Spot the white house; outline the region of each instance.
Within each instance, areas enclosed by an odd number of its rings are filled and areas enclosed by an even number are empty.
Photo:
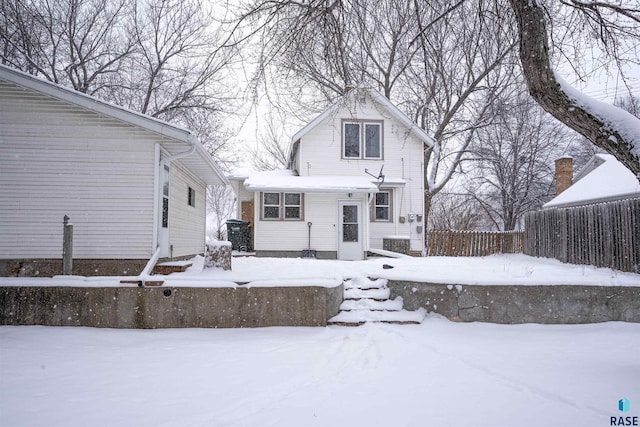
[[[155,254],[160,258],[180,258],[202,253],[205,242],[205,198],[207,185],[218,185],[228,182],[208,153],[189,131],[159,120],[124,109],[9,68],[0,65],[0,275],[53,275],[61,272],[63,217],[68,215],[73,226],[74,275],[136,275]]]
[[[640,197],[640,183],[633,173],[628,169],[611,154],[597,154],[573,177],[571,158],[561,159],[555,164],[558,169],[559,162],[565,162],[569,169],[564,178],[569,181],[564,185],[565,189],[543,206],[544,209],[561,208],[591,204]],[[558,177],[558,171],[556,180],[564,179]]]
[[[347,260],[364,259],[368,250],[383,249],[383,240],[404,242],[409,252],[420,253],[424,247],[424,224],[422,217],[424,202],[424,182],[423,149],[433,144],[432,139],[380,93],[370,88],[361,87],[352,90],[299,131],[293,136],[287,170],[234,175],[229,177],[238,195],[238,216],[253,223],[254,231],[254,250],[258,256],[300,256],[305,249],[315,250],[318,258],[335,258]]]

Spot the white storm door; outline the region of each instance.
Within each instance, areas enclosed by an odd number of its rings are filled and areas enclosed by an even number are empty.
[[[363,220],[362,216],[363,212],[361,201],[348,201],[339,201],[338,218],[339,225],[338,230],[338,258],[342,260],[362,260],[364,257],[363,243],[364,239],[363,232]]]

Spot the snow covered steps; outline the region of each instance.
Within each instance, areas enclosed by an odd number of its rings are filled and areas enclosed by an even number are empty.
[[[402,324],[420,324],[426,315],[426,310],[408,311],[403,309],[403,299],[399,297],[390,301],[390,291],[387,287],[387,279],[377,279],[373,280],[362,277],[344,280],[344,299],[340,307],[341,312],[327,321],[329,325],[358,326],[368,322],[376,322]]]

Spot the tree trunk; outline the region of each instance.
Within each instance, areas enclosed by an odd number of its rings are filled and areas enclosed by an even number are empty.
[[[432,199],[434,195],[428,191],[424,191],[424,214],[423,221],[425,233],[424,236],[425,250],[428,250],[429,240],[429,233],[428,222],[431,208],[432,204]]]
[[[548,42],[548,37],[545,21],[545,12],[539,2],[528,0],[510,0],[511,6],[516,16],[518,25],[520,44],[520,57],[524,74],[531,95],[542,108],[563,123],[587,138],[597,146],[612,154],[640,179],[640,157],[632,152],[633,142],[622,136],[618,129],[613,128],[602,119],[587,111],[570,98],[562,89],[553,72],[550,65]],[[640,145],[640,140],[634,142]]]

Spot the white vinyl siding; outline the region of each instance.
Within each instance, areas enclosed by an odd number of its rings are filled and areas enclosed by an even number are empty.
[[[258,251],[269,251],[273,250],[286,251],[301,251],[308,248],[309,243],[308,238],[309,229],[306,222],[311,222],[311,249],[322,251],[337,251],[337,204],[339,199],[349,199],[348,194],[305,193],[304,198],[305,221],[256,221],[255,228],[255,237],[254,248]],[[366,200],[366,195],[358,194],[352,196],[352,200]],[[259,198],[255,202],[259,205]]]
[[[68,215],[74,227],[73,257],[91,259],[124,258],[138,259],[147,258],[152,254],[154,187],[154,154],[155,136],[150,133],[37,93],[0,81],[0,258],[61,258],[63,216]]]
[[[178,162],[171,163],[169,215],[169,244],[173,246],[172,257],[179,257],[204,253],[205,241],[205,218],[206,212],[205,199],[206,185],[194,177]],[[189,187],[195,191],[195,207],[189,206]]]
[[[418,233],[416,226],[424,223],[399,223],[399,216],[407,218],[409,213],[421,214],[424,208],[423,177],[423,143],[409,133],[406,127],[388,116],[371,98],[367,97],[366,102],[358,100],[343,107],[305,134],[301,139],[298,154],[300,175],[342,175],[365,176],[365,169],[376,176],[384,163],[384,173],[387,179],[403,179],[405,184],[393,188],[392,206],[390,210],[390,221],[375,221],[370,223],[369,241],[372,248],[382,248],[383,237],[389,235],[403,235],[410,236],[412,250],[421,251],[424,246],[423,233]],[[345,123],[382,123],[381,129],[384,160],[362,158],[367,154],[361,150],[361,158],[344,158],[343,130]],[[310,214],[311,210],[305,198],[305,214]],[[369,155],[376,154],[370,151]]]

